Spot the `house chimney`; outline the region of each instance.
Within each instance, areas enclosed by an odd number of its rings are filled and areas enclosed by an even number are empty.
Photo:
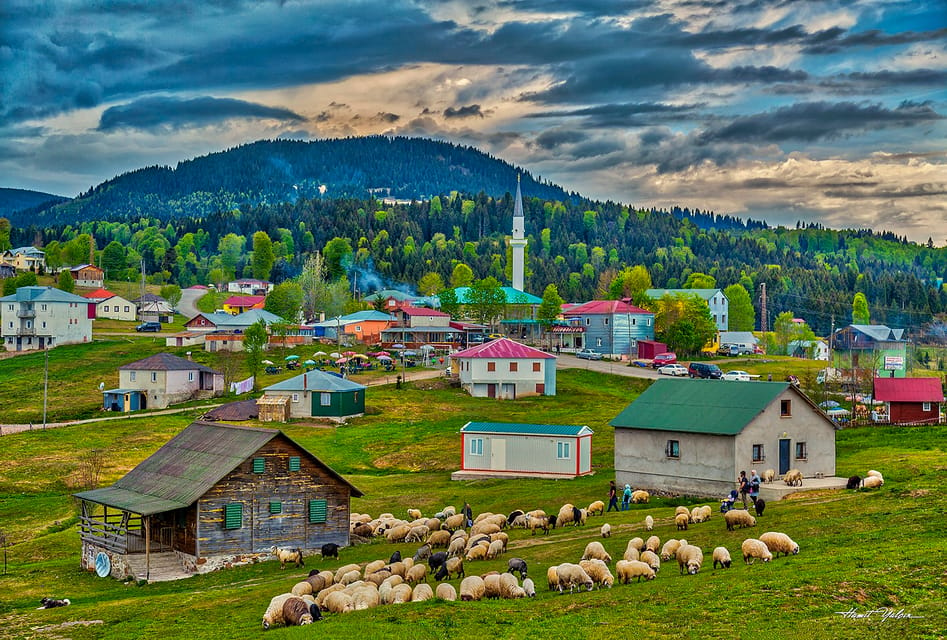
[[[305,391],[307,388],[307,381],[308,373],[304,373],[306,374],[303,374],[303,390]]]

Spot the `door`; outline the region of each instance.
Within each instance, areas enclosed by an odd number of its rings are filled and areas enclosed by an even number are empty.
[[[489,383],[487,386],[487,398],[496,398],[496,389],[497,385],[493,383]]]
[[[491,455],[491,464],[490,468],[494,470],[506,470],[505,457],[506,452],[505,443],[505,439],[490,439]]]
[[[516,398],[516,384],[503,383],[503,398],[511,400]]]
[[[786,473],[790,468],[790,445],[791,441],[788,439],[779,439],[779,474],[781,475]]]

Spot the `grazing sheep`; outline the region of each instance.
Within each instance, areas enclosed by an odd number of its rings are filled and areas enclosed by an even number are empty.
[[[626,549],[623,555],[623,560],[627,561],[638,560],[640,559],[640,553],[636,547],[629,545]]]
[[[529,578],[525,578],[522,583],[522,587],[527,597],[531,598],[536,596],[536,592],[535,587],[533,580]]]
[[[862,478],[856,474],[852,476],[847,479],[846,489],[853,490],[857,489],[861,486]]]
[[[667,561],[676,556],[676,552],[680,545],[680,541],[674,539],[670,539],[663,545],[660,556],[663,561]]]
[[[375,560],[365,565],[363,572],[363,577],[366,577],[380,570],[385,567],[387,563],[383,560]]]
[[[463,558],[458,557],[448,559],[443,568],[445,568],[449,576],[460,577],[465,577],[465,572],[463,562]]]
[[[433,548],[442,547],[448,547],[450,542],[451,534],[449,531],[443,530],[437,530],[430,533],[427,539],[427,544]]]
[[[733,509],[724,514],[726,525],[728,531],[733,531],[736,526],[742,527],[751,527],[756,525],[756,519],[748,513],[748,511],[740,509]]]
[[[335,591],[328,595],[324,603],[324,608],[330,612],[340,614],[346,613],[354,611],[354,602],[352,596],[342,591]]]
[[[659,537],[655,535],[651,535],[648,539],[645,544],[645,549],[656,553],[661,546],[661,542]]]
[[[407,573],[405,577],[405,581],[410,584],[414,584],[420,582],[427,582],[427,577],[428,567],[424,564],[419,564],[412,567]]]
[[[478,536],[471,536],[468,540],[466,544],[466,549],[468,550],[481,543],[482,543],[488,546],[492,540],[489,535],[480,535]]]
[[[686,506],[680,505],[682,506],[677,506],[675,510],[675,516],[680,515],[678,514],[690,515],[690,511]]]
[[[557,570],[557,566],[553,565],[547,569],[547,585],[550,590],[554,590],[558,589],[560,584]]]
[[[780,532],[767,532],[760,535],[759,540],[763,542],[772,553],[778,558],[780,553],[782,553],[787,556],[791,554],[795,555],[799,553],[799,545],[792,540],[788,535]]]
[[[684,514],[682,513],[675,516],[675,521],[678,530],[687,530],[690,519],[689,514]]]
[[[657,554],[653,551],[647,550],[641,553],[639,560],[647,564],[657,573],[660,571],[661,561]]]
[[[630,548],[634,547],[636,549],[640,552],[644,549],[644,544],[645,544],[643,539],[639,537],[635,537],[628,541],[626,548]]]
[[[468,576],[463,579],[460,585],[460,599],[463,601],[478,601],[483,598],[485,591],[485,587],[484,580],[478,576]]]
[[[752,564],[755,559],[759,558],[764,562],[768,562],[772,560],[772,554],[766,545],[761,540],[749,538],[742,543],[741,547],[745,564]]]
[[[492,522],[482,522],[473,526],[470,531],[470,536],[481,535],[490,535],[501,531],[501,527]]]
[[[351,563],[341,567],[337,569],[333,577],[333,582],[336,583],[340,582],[343,576],[347,573],[354,571],[359,571],[361,574],[361,566],[358,564]]]
[[[517,526],[513,523],[518,519],[525,515],[525,511],[517,509],[512,511],[507,515],[506,522],[508,527],[512,527]],[[522,520],[525,522],[525,519]]]
[[[396,562],[386,566],[385,568],[393,574],[404,578],[407,568],[403,560],[399,562]]]
[[[652,516],[648,515],[645,519],[645,527],[647,531],[652,531],[654,527],[654,520]]]
[[[347,586],[352,584],[361,580],[361,572],[358,570],[353,570],[344,574],[338,582],[343,585]]]
[[[368,538],[373,537],[374,533],[373,528],[369,525],[365,523],[360,523],[351,529],[352,534],[359,537]]]
[[[383,569],[372,573],[367,576],[365,576],[365,580],[374,584],[378,587],[386,580],[392,576],[391,572]]]
[[[701,523],[709,520],[713,510],[708,506],[704,505],[702,506],[694,507],[691,512],[691,523]]]
[[[503,599],[516,599],[526,597],[526,592],[518,583],[517,578],[512,574],[507,572],[499,575],[500,594]]]
[[[453,585],[446,583],[441,583],[436,587],[435,594],[436,598],[446,601],[456,601],[457,597],[457,593]]]
[[[802,486],[803,477],[802,472],[798,469],[790,469],[783,477],[783,481],[790,486]]]
[[[713,551],[713,568],[716,569],[719,562],[721,568],[731,568],[731,557],[729,552],[724,546],[718,546]]]
[[[776,476],[776,473],[774,469],[767,469],[762,473],[761,479],[765,482],[773,482]]]
[[[594,559],[590,560],[582,560],[579,564],[586,572],[596,585],[600,587],[605,586],[611,588],[614,582],[614,578],[606,564],[600,560]]]
[[[881,487],[884,483],[883,477],[875,476],[867,476],[863,481],[862,486],[866,489],[873,489]]]
[[[508,544],[509,538],[508,534],[504,532],[499,532],[490,535],[491,541],[499,541],[503,543],[503,551],[505,552]]]
[[[575,526],[584,525],[586,524],[587,516],[587,509],[580,509],[576,508],[573,517]]]
[[[529,515],[522,513],[518,515],[506,525],[510,528],[527,528],[527,524],[529,520]]]
[[[603,538],[607,538],[611,536],[611,528],[610,524],[606,523],[601,526],[601,535]]]
[[[655,577],[655,572],[650,566],[643,562],[635,560],[631,561],[623,560],[616,563],[616,569],[620,583],[627,584],[631,579],[636,578],[639,583],[642,578],[652,581]]]
[[[511,573],[518,572],[520,575],[520,579],[525,579],[527,576],[527,563],[522,558],[516,557],[508,559],[508,572]]]
[[[411,598],[411,602],[419,602],[432,599],[434,598],[434,592],[428,584],[424,583],[420,583],[414,587]]]
[[[462,538],[456,538],[449,543],[447,554],[452,557],[460,555],[465,552],[466,546],[466,541]]]
[[[611,562],[611,556],[606,551],[601,543],[597,541],[588,542],[581,560],[586,560],[594,558],[601,560],[607,564]]]
[[[495,559],[503,553],[504,549],[504,545],[502,540],[495,540],[490,543],[486,553],[486,559]]]
[[[416,563],[414,559],[412,558],[405,558],[402,562],[404,566],[405,571],[407,571],[411,569]]]
[[[476,545],[469,550],[466,555],[466,560],[469,562],[475,560],[479,560],[486,559],[487,555],[487,551],[489,547],[484,545]]]
[[[431,555],[432,550],[430,544],[425,544],[418,548],[418,549],[411,559],[415,562],[418,562],[422,560],[428,559]]]
[[[384,535],[389,543],[396,543],[405,542],[407,537],[411,531],[410,525],[406,524],[399,524],[387,530]]]
[[[266,630],[273,626],[284,624],[283,613],[283,605],[288,599],[296,597],[291,593],[283,593],[272,598],[263,616],[262,623],[263,629]]]
[[[556,518],[556,525],[561,526],[574,522],[574,518],[577,510],[570,502],[561,507]]]
[[[330,586],[335,582],[333,573],[329,571],[314,571],[304,580],[311,585],[313,594],[317,594],[322,590]]]
[[[285,569],[286,563],[290,562],[295,563],[296,568],[304,566],[302,551],[298,548],[281,548],[274,546],[270,550],[273,555],[274,554],[280,562],[280,568]]]
[[[401,552],[397,550],[392,553],[389,559],[388,564],[393,564],[402,560]]]
[[[762,516],[764,512],[766,505],[766,501],[761,498],[757,498],[754,504],[754,508],[757,516]]]
[[[327,610],[326,603],[327,598],[333,593],[343,591],[345,587],[339,584],[334,584],[319,592],[319,593],[316,597],[316,604],[323,610]]]
[[[556,569],[559,581],[559,591],[563,592],[565,587],[568,586],[571,594],[575,588],[585,586],[589,592],[593,589],[594,584],[591,578],[582,567],[576,564],[568,563],[559,564]]]
[[[500,581],[500,574],[495,572],[494,572],[481,576],[484,582],[484,597],[490,599],[499,599],[502,595]]]
[[[883,476],[879,471],[875,470],[869,470],[866,474],[866,476],[870,477],[875,476],[873,477],[878,477],[883,479]]]
[[[692,545],[688,545],[678,551],[677,557],[681,575],[686,570],[688,574],[693,575],[697,574],[701,567],[703,559],[702,551],[699,547]]]
[[[391,592],[391,604],[400,604],[410,602],[412,601],[413,589],[409,584],[401,584],[394,587]]]
[[[415,520],[422,518],[422,512],[418,509],[412,508],[407,509],[407,514],[410,519]]]
[[[589,516],[596,514],[603,515],[605,510],[605,505],[603,501],[598,500],[591,503],[586,510]]]
[[[454,531],[465,527],[466,521],[464,514],[456,514],[450,516],[443,520],[441,527],[446,530]]]
[[[353,608],[357,611],[370,609],[376,607],[380,604],[380,595],[377,587],[371,583],[367,583],[355,588],[350,587],[351,591],[350,594],[353,601]]]
[[[545,516],[540,517],[527,515],[526,528],[531,529],[531,535],[535,535],[536,529],[541,529],[547,535],[549,531],[549,519]]]
[[[321,554],[323,558],[332,557],[339,558],[339,545],[334,543],[327,543],[322,545],[321,550]]]
[[[409,543],[414,542],[422,542],[430,533],[430,531],[426,525],[421,524],[421,525],[412,526],[409,530],[408,534],[405,537],[405,542]]]
[[[287,626],[299,626],[311,624],[314,620],[313,614],[310,611],[310,605],[304,599],[297,597],[293,597],[285,600],[283,604],[282,611],[283,622]],[[318,612],[318,606],[314,609]]]
[[[644,490],[637,490],[632,492],[631,502],[636,504],[643,503],[648,503],[650,499],[650,493]]]
[[[448,555],[447,552],[442,551],[431,555],[428,559],[428,563],[429,567],[432,572],[444,565],[445,565],[448,559]]]

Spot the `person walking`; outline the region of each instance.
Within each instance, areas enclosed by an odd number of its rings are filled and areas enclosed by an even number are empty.
[[[632,491],[629,484],[625,484],[622,500],[622,506],[621,510],[625,511],[630,509],[630,504],[632,495]]]
[[[751,470],[751,475],[749,479],[749,494],[754,507],[756,507],[761,481],[760,477],[755,470]]]
[[[615,511],[619,511],[617,491],[616,482],[612,479],[609,486],[609,502],[607,510],[609,512],[614,508]]]
[[[750,484],[746,474],[745,470],[741,470],[738,480],[739,486],[738,488],[742,499],[744,509],[748,509],[748,500],[747,500],[750,489]]]

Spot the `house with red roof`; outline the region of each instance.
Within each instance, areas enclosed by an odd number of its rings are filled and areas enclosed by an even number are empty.
[[[945,400],[942,384],[939,378],[903,378],[882,377],[874,379],[874,398],[885,403],[891,424],[937,424],[940,419],[940,406]]]
[[[135,321],[137,318],[137,308],[134,303],[103,288],[99,288],[82,296],[96,304],[96,318],[104,318],[128,321]]]
[[[224,311],[233,315],[237,315],[253,309],[263,309],[266,295],[238,296],[227,297],[222,306]]]
[[[574,348],[589,348],[605,355],[616,357],[637,355],[637,340],[654,340],[654,313],[630,304],[627,300],[595,300],[563,310],[563,315],[568,324],[557,332],[554,328],[552,333],[572,337],[571,344]]]
[[[556,356],[505,338],[495,340],[451,354],[453,376],[458,378],[462,387],[473,396],[506,399],[515,399],[519,397],[541,395],[555,396],[556,392]]]
[[[461,342],[464,336],[464,331],[451,326],[451,318],[449,314],[433,308],[408,306],[404,306],[392,312],[395,320],[390,326],[380,332],[382,345],[389,348],[397,343],[409,348],[416,348],[426,344],[432,345],[439,348],[456,348]]]

